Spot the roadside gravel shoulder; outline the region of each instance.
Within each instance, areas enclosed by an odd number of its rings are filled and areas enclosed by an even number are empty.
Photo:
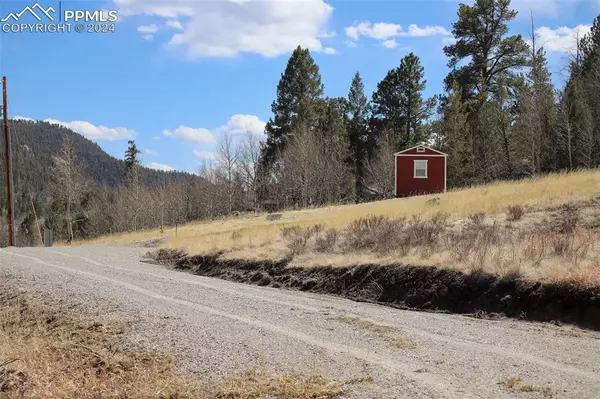
[[[583,330],[509,320],[482,320],[453,315],[413,312],[354,302],[334,297],[251,286],[184,274],[139,262],[147,248],[107,247],[74,247],[46,249],[12,249],[0,251],[0,272],[16,277],[21,288],[44,295],[52,294],[72,302],[86,304],[91,311],[100,308],[115,317],[131,321],[133,339],[143,345],[172,353],[179,359],[179,368],[186,373],[217,378],[235,371],[265,366],[272,370],[318,372],[331,379],[344,381],[367,377],[373,378],[373,383],[358,384],[348,397],[409,398],[429,397],[442,398],[528,397],[524,393],[498,385],[503,380],[520,377],[527,384],[551,388],[557,397],[595,398],[600,390],[600,341],[594,333]]]

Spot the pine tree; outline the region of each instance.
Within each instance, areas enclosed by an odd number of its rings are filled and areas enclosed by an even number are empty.
[[[474,159],[472,151],[472,147],[471,136],[468,129],[468,117],[467,108],[462,100],[461,85],[456,81],[453,86],[449,91],[441,110],[443,115],[441,123],[441,129],[442,138],[441,149],[448,154],[447,164],[447,183],[449,187],[458,187],[467,185],[473,182],[474,172]]]
[[[424,69],[421,65],[418,57],[411,53],[402,59],[399,67],[388,72],[386,76],[378,85],[376,91],[373,95],[374,115],[383,122],[384,128],[392,129],[399,147],[405,147],[416,144],[424,139],[421,134],[420,125],[431,114],[432,106],[432,100],[424,101],[422,95],[426,85],[424,77]]]
[[[557,170],[557,157],[558,139],[555,128],[556,118],[556,110],[554,96],[554,91],[544,49],[536,47],[535,35],[532,41],[531,68],[526,77],[526,85],[518,92],[518,114],[516,128],[518,135],[518,139],[516,148],[517,160],[522,173],[529,175],[535,175],[543,171]]]
[[[349,106],[345,98],[330,98],[323,102],[323,108],[319,124],[318,132],[321,137],[323,158],[328,161],[324,164],[324,170],[322,174],[323,180],[322,186],[324,195],[322,201],[326,203],[336,203],[343,199],[354,195],[354,185],[352,181],[352,173],[347,161],[350,155],[350,146],[348,134],[346,127],[348,123],[346,112]]]
[[[137,147],[134,140],[128,140],[128,147],[125,153],[125,157],[126,175],[127,175],[135,168],[140,166],[139,155],[141,152]]]
[[[125,153],[126,193],[127,201],[126,205],[128,210],[128,213],[131,218],[131,225],[134,232],[136,232],[138,227],[138,219],[141,208],[140,172],[141,164],[139,158],[140,151],[133,140],[129,140],[128,143],[128,147]]]
[[[509,72],[513,69],[527,65],[528,46],[520,35],[505,37],[508,32],[508,23],[516,17],[517,12],[510,9],[510,0],[476,0],[473,6],[461,4],[458,13],[458,21],[454,23],[452,32],[456,39],[456,43],[445,47],[443,52],[450,58],[448,66],[454,70],[447,77],[445,82],[448,89],[457,81],[461,84],[465,98],[473,98],[477,96],[481,104],[487,100],[489,92],[495,90],[496,82],[501,73]],[[468,64],[461,66],[457,65],[464,60],[468,60]]]
[[[582,87],[585,100],[593,118],[593,144],[594,148],[592,150],[594,155],[592,161],[594,166],[600,166],[600,67],[600,16],[597,16],[593,23],[589,33],[581,41],[580,46],[582,57]]]
[[[567,85],[562,100],[561,108],[563,109],[562,118],[561,143],[560,147],[562,151],[563,159],[562,166],[570,170],[582,167],[591,167],[593,151],[593,134],[592,115],[583,95],[579,80],[575,80]]]
[[[299,45],[292,54],[278,84],[277,91],[277,98],[272,104],[273,117],[269,120],[265,128],[267,139],[261,158],[264,165],[269,167],[284,149],[290,135],[301,126],[313,127],[317,117],[316,104],[323,94],[323,87],[319,70],[308,49],[302,49]]]
[[[595,18],[595,19],[590,29],[590,32],[580,40],[580,47],[583,59],[582,61],[584,73],[589,72],[592,70],[596,69],[600,60],[600,15]]]
[[[357,199],[362,198],[363,194],[364,167],[363,162],[367,153],[366,143],[368,114],[370,106],[367,98],[364,92],[364,87],[362,79],[358,71],[356,73],[351,84],[348,96],[347,118],[348,116],[347,129],[350,149],[349,162],[354,171],[355,189]]]

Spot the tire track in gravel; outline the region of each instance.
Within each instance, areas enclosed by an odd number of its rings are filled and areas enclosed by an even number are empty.
[[[47,262],[42,259],[32,256],[20,254],[0,249],[0,253],[4,253],[14,256],[30,260],[38,264],[47,266],[70,273],[77,274],[110,283],[148,297],[184,306],[197,311],[215,316],[221,317],[298,340],[310,345],[315,346],[340,355],[349,355],[355,358],[377,366],[400,375],[411,381],[425,386],[436,394],[436,397],[445,398],[461,397],[466,398],[474,398],[479,397],[463,390],[457,391],[450,382],[446,382],[426,374],[415,374],[412,369],[400,363],[396,360],[381,356],[367,350],[325,340],[300,332],[268,323],[216,309],[196,303],[159,294],[131,283],[117,280],[95,273],[76,269]],[[102,263],[91,260],[99,266],[108,266]],[[118,269],[122,269],[115,266],[109,266]]]
[[[398,326],[407,333],[471,350],[475,349],[486,354],[515,359],[528,363],[555,370],[562,373],[567,373],[593,381],[600,382],[600,374],[588,371],[575,367],[512,350],[507,350],[502,347],[486,345],[472,340],[437,334],[415,328],[402,325]],[[164,275],[147,271],[125,268],[96,261],[87,257],[68,254],[58,251],[51,252],[63,256],[82,260],[93,265],[133,273],[142,274],[165,280],[175,281],[198,286],[236,296],[242,296],[270,303],[297,308],[316,313],[320,313],[324,309],[294,302],[289,302],[251,293],[245,291],[229,289],[205,282],[177,276]],[[379,324],[380,322],[360,314],[356,314],[349,312],[342,306],[332,303],[328,303],[329,307],[337,310],[349,317],[359,317],[364,320]]]

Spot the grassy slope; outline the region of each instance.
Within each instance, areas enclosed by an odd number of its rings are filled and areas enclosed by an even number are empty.
[[[564,173],[548,175],[540,178],[523,180],[515,182],[502,182],[450,192],[440,196],[439,205],[432,206],[426,203],[434,196],[426,196],[382,201],[355,205],[333,206],[323,208],[284,212],[282,219],[275,221],[268,221],[264,214],[243,216],[210,222],[194,223],[179,227],[176,237],[174,229],[166,230],[162,236],[166,240],[162,247],[183,249],[192,255],[228,251],[227,257],[254,259],[279,259],[287,255],[286,245],[280,234],[281,228],[292,226],[309,227],[319,223],[329,228],[343,229],[356,219],[370,215],[382,215],[392,218],[411,217],[417,214],[427,219],[440,212],[447,214],[454,225],[459,225],[473,213],[485,212],[488,220],[506,223],[505,210],[512,205],[522,205],[529,210],[522,220],[504,228],[526,229],[549,216],[548,209],[564,204],[588,201],[600,194],[600,171],[593,170],[568,174]],[[374,262],[380,263],[403,262],[414,264],[448,266],[466,270],[474,267],[471,261],[455,261],[446,252],[441,250],[425,257],[416,252],[402,255],[376,256],[372,253],[341,251],[323,254],[313,253],[302,254],[294,259],[294,264],[303,266],[320,265],[349,265],[357,263]],[[526,276],[538,279],[551,276],[558,279],[564,278],[564,271],[550,271],[560,259],[550,259],[541,266],[537,261],[535,267],[514,257],[515,253],[531,252],[533,244],[512,240],[509,246],[501,244],[495,253],[493,265],[481,264],[476,267],[493,268],[488,271],[500,274],[517,271]],[[161,237],[159,231],[149,231],[140,233],[106,237],[93,241],[97,243],[120,243],[145,240]],[[599,265],[600,248],[592,248],[584,265],[576,258],[577,266],[585,265],[584,278],[589,279],[590,269],[596,276]],[[596,239],[586,232],[579,239],[589,243]],[[588,216],[595,217],[599,215],[596,209],[587,209]],[[542,237],[538,241],[544,241],[547,237]],[[505,256],[512,253],[512,258]]]

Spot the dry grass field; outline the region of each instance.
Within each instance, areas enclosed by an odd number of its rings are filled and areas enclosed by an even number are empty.
[[[439,196],[426,196],[359,204],[282,212],[279,220],[269,220],[266,214],[241,215],[217,221],[194,223],[179,227],[176,236],[174,229],[166,230],[163,235],[156,231],[105,237],[93,242],[114,244],[163,238],[162,247],[182,249],[193,255],[223,252],[225,257],[257,260],[291,258],[293,266],[344,266],[366,263],[409,263],[415,265],[452,267],[468,272],[473,270],[484,271],[500,275],[515,274],[541,281],[566,281],[587,286],[600,285],[600,234],[596,228],[600,225],[600,171],[592,170],[573,173],[563,173],[512,182],[502,182],[449,192]]]

